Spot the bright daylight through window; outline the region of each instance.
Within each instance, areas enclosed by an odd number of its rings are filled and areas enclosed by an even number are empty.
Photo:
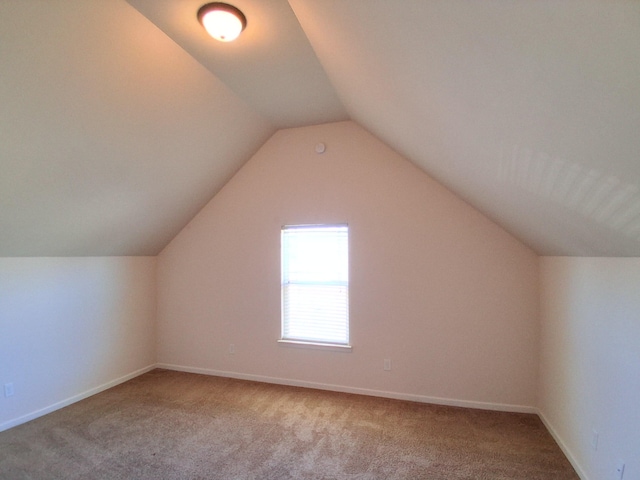
[[[349,302],[348,225],[300,225],[283,227],[281,234],[281,248],[282,276],[281,280],[282,302],[282,328],[281,341],[349,346]]]

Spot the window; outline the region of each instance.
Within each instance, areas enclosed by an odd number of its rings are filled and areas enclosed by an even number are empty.
[[[281,246],[282,276],[281,281],[282,303],[282,326],[281,341],[349,346],[348,295],[349,291],[348,280],[348,225],[300,225],[283,227],[281,234]]]

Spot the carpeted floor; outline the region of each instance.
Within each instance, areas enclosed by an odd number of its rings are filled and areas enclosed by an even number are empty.
[[[275,385],[161,370],[155,370],[121,385],[28,423],[0,433],[0,478],[5,479],[295,479],[478,479],[494,480],[579,479],[537,416],[449,407]]]

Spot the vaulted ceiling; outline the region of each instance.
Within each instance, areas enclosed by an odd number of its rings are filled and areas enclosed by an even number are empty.
[[[196,20],[196,12],[204,0],[2,0],[0,10],[0,256],[156,255],[171,239],[277,129],[353,119],[539,253],[545,255],[640,256],[640,2],[633,0],[482,0],[231,0],[247,16],[248,26],[236,42],[223,44],[210,39]]]

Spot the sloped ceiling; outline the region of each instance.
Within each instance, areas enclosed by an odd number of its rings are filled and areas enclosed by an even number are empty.
[[[196,11],[207,1],[199,0],[126,0],[131,4],[260,113],[266,117],[278,128],[283,128],[340,121],[349,118],[325,73],[287,0],[238,0],[233,2],[236,7],[240,8],[248,19],[247,28],[236,41],[230,43],[214,42],[196,20]]]
[[[640,246],[640,1],[537,0],[533,1],[489,0],[474,2],[455,0],[360,1],[326,0],[291,0],[290,2],[327,73],[351,117],[542,254],[639,256]]]
[[[194,17],[203,0],[67,0],[63,1],[3,0],[0,10],[0,256],[41,255],[152,255],[158,253],[276,129],[352,118],[542,255],[640,256],[640,2],[600,0],[483,0],[233,0],[247,15],[248,27],[236,43],[220,44],[208,38]]]
[[[2,0],[0,10],[0,256],[156,255],[276,129],[272,125],[128,4],[123,1],[83,0]]]

